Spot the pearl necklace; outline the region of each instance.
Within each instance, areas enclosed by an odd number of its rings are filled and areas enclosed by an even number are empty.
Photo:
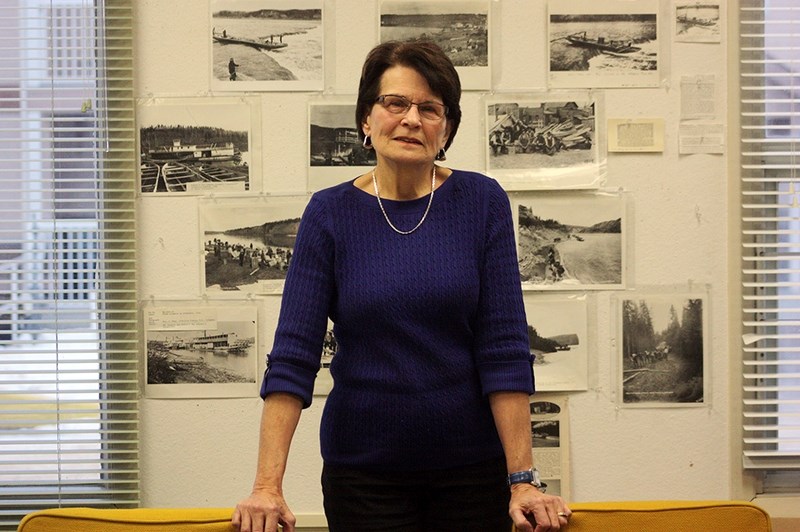
[[[374,168],[372,172],[372,177],[375,194],[377,198],[379,206],[388,225],[398,234],[405,235],[412,233],[420,227],[425,220],[430,210],[434,195],[434,191],[436,184],[436,166],[434,165],[432,176],[431,190],[429,200],[425,211],[416,226],[407,231],[400,230],[392,223],[382,203],[378,188],[377,180]]]

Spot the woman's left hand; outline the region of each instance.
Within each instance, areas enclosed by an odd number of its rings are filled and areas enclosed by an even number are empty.
[[[561,497],[544,494],[531,484],[513,484],[511,488],[511,499],[509,507],[509,513],[518,532],[537,532],[556,531],[567,525],[571,512],[566,503]]]

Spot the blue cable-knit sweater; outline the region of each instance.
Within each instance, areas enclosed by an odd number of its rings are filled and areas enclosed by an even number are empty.
[[[385,222],[376,198],[354,186],[352,180],[314,194],[303,215],[285,285],[275,340],[262,387],[262,396],[279,391],[297,394],[307,407],[311,402],[329,315],[333,322],[337,348],[330,370],[335,384],[326,401],[321,426],[321,449],[325,463],[382,470],[418,470],[461,466],[503,456],[486,394],[497,391],[533,392],[533,378],[510,206],[506,193],[494,180],[477,173],[456,170],[436,191],[429,215],[420,228],[408,235],[397,234]],[[413,201],[382,201],[395,227],[406,230],[415,226],[427,206],[428,196]]]

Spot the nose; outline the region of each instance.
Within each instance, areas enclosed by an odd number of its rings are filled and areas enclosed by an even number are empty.
[[[421,116],[420,118],[418,107],[416,103],[412,103],[410,107],[406,112],[403,118],[402,122],[408,125],[412,126],[416,126],[421,124]]]

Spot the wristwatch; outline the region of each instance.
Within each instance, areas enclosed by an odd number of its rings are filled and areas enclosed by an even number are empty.
[[[512,473],[507,476],[507,484],[509,487],[514,484],[524,483],[533,485],[542,492],[546,491],[547,484],[541,481],[539,473],[535,467],[531,469]]]

